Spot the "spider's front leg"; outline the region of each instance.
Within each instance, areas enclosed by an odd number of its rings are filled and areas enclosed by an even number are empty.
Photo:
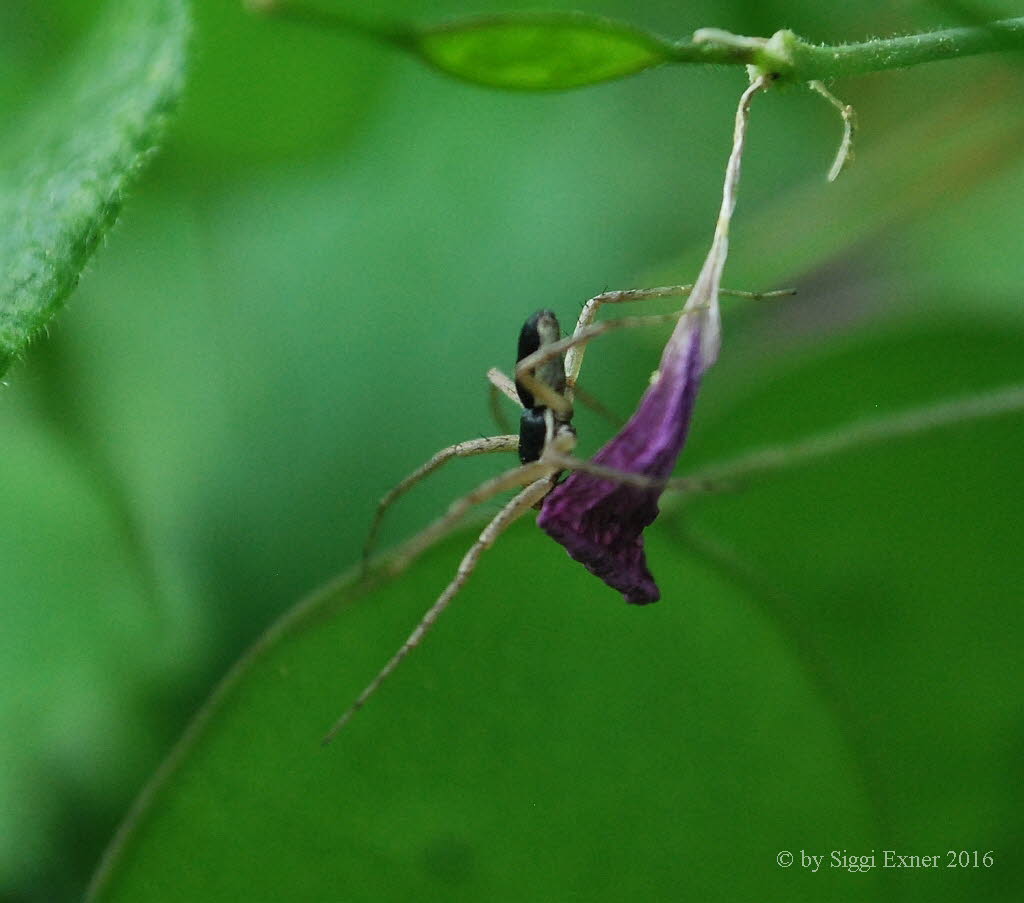
[[[673,297],[687,297],[693,288],[692,284],[641,289],[607,291],[591,298],[583,306],[573,334],[574,340],[585,335],[594,335],[590,329],[600,307],[605,304],[655,300]],[[568,348],[565,357],[566,376],[570,392],[574,390],[578,379],[588,339],[584,339]]]
[[[661,315],[635,316],[600,322],[580,328],[572,335],[541,346],[518,362],[516,370],[517,381],[525,383],[532,389],[539,384],[537,396],[571,413],[575,376],[571,379],[566,365],[562,393],[555,393],[533,375],[533,371],[556,359],[561,363],[568,360],[568,353],[580,348],[595,338],[612,330],[670,322],[696,311],[690,311],[685,314],[678,312]],[[577,356],[576,367],[576,377],[582,359]]]
[[[511,428],[500,402],[500,396],[504,395],[522,409],[522,404],[519,398],[514,382],[498,368],[491,368],[487,373],[487,378],[490,384],[489,403],[493,419],[500,429],[507,433],[511,432]]]
[[[547,463],[534,461],[508,471],[484,483],[452,503],[447,512],[410,539],[391,556],[386,566],[386,574],[393,576],[403,571],[424,552],[447,535],[462,520],[472,507],[482,503],[505,491],[517,489],[540,479],[550,479],[551,469]]]
[[[436,453],[424,464],[404,479],[381,498],[377,506],[364,546],[362,557],[362,575],[366,574],[384,514],[395,501],[414,486],[453,458],[466,457],[497,452],[516,452],[519,446],[519,437],[515,435],[503,435],[464,441],[448,447]]]
[[[593,323],[600,307],[604,304],[645,301],[688,296],[694,287],[690,284],[640,289],[609,291],[590,298],[583,306],[572,338],[581,340],[566,349],[565,364],[567,390],[570,394],[574,391],[581,367],[587,341],[604,331],[594,331]],[[788,289],[764,292],[750,292],[720,288],[719,294],[756,300],[778,297],[794,294],[793,290]],[[658,314],[651,318],[641,317],[624,318],[630,322],[610,321],[626,325],[640,325],[657,320]]]

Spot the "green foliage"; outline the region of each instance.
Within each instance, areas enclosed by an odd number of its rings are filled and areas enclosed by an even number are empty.
[[[527,95],[463,87],[382,46],[251,17],[237,0],[209,0],[196,9],[196,67],[175,136],[49,339],[40,340],[0,399],[0,495],[11,526],[0,538],[0,681],[0,898],[23,903],[77,901],[118,823],[216,681],[279,613],[355,560],[376,498],[438,447],[492,431],[483,372],[511,365],[522,319],[542,305],[569,322],[596,291],[692,280],[710,240],[742,71],[657,69],[600,90]],[[1000,849],[1021,833],[1019,676],[1022,504],[1016,470],[1024,423],[1012,416],[879,445],[677,511],[650,531],[651,564],[667,592],[659,606],[632,611],[526,522],[495,549],[437,629],[331,748],[318,738],[405,635],[451,573],[468,531],[379,593],[353,600],[343,588],[261,650],[209,708],[112,856],[101,899],[539,899],[568,898],[1018,901],[1024,874]],[[807,91],[770,91],[756,100],[725,282],[736,289],[799,288],[798,298],[726,305],[723,356],[705,381],[684,465],[695,472],[744,452],[971,391],[1024,383],[1018,215],[1024,200],[1017,63],[1004,54],[837,85],[862,116],[857,164],[832,187],[823,178],[840,130],[834,111]],[[752,35],[784,25],[835,44],[873,34],[926,32],[920,9],[790,0],[767,18],[764,4],[701,2],[686,7],[612,0],[600,9],[672,35],[715,23]],[[50,73],[97,11],[80,0],[6,0],[0,4],[0,95],[6,103]],[[990,871],[819,876],[773,865],[778,850],[993,847]],[[621,416],[631,411],[658,358],[663,331],[609,335],[588,352],[583,385]],[[409,534],[505,461],[460,461],[402,502],[385,530],[385,545]],[[444,21],[455,5],[384,0],[373,11],[394,21]],[[107,23],[94,32],[106,60],[136,60],[141,48]],[[580,454],[591,454],[611,431],[598,417],[579,412]],[[46,102],[63,110],[99,71],[85,68]],[[27,129],[2,151],[24,161],[36,153]]]
[[[490,87],[530,90],[552,90],[578,87],[633,74],[671,59],[672,43],[631,25],[580,13],[552,13],[489,16],[472,19],[458,19],[447,24],[415,31],[412,36],[413,46],[428,62],[447,74]]]
[[[14,523],[0,534],[3,622],[0,661],[0,731],[6,737],[0,779],[0,886],[8,894],[19,877],[36,871],[39,862],[52,861],[52,822],[76,806],[84,835],[110,831],[104,819],[95,815],[109,795],[128,791],[119,775],[144,768],[157,750],[145,737],[146,726],[153,727],[151,681],[174,672],[174,650],[169,650],[166,624],[155,612],[158,602],[152,578],[139,559],[132,535],[134,508],[117,504],[79,448],[67,441],[67,423],[57,429],[29,405],[11,405],[13,390],[6,392],[0,491],[5,513]],[[90,869],[98,844],[79,842],[80,850],[68,851],[62,867],[49,869],[46,883],[50,899],[77,896],[75,887],[61,887],[67,868]]]
[[[990,891],[1020,869],[999,853],[1018,818],[992,774],[1006,774],[1019,743],[1003,687],[1012,679],[1022,615],[1012,592],[991,596],[987,587],[1019,585],[1024,573],[1013,539],[1024,494],[974,466],[979,456],[1013,457],[1023,421],[1018,414],[824,460],[731,497],[714,497],[650,530],[649,555],[665,597],[656,607],[631,609],[531,526],[523,524],[501,542],[430,638],[327,749],[317,745],[325,730],[404,636],[448,578],[471,534],[459,536],[392,584],[364,593],[342,583],[312,597],[269,631],[226,679],[177,748],[116,845],[94,895],[100,901],[332,899],[367,900],[700,898],[882,901],[909,886],[942,900],[996,899]],[[949,388],[984,384],[963,368],[932,377],[951,354],[988,361],[990,379],[1015,374],[1024,339],[959,327],[850,343],[777,369],[773,385],[796,410],[810,409],[826,387],[859,383],[872,399],[900,372],[904,387],[889,394],[882,411],[940,397]],[[775,865],[779,850],[864,853],[888,847],[927,855],[965,844],[996,850],[999,871],[851,874],[830,868],[815,876]],[[793,436],[784,407],[768,419],[765,392],[757,391],[713,416],[757,425],[757,436]],[[840,421],[880,407],[834,390],[828,399]],[[985,517],[987,531],[963,531],[964,518]]]
[[[0,172],[0,219],[5,225],[0,237],[0,374],[54,315],[77,284],[82,269],[116,219],[127,191],[162,134],[167,115],[176,103],[182,89],[188,20],[184,0],[118,0],[65,71],[59,83],[51,87],[25,120],[8,126]]]

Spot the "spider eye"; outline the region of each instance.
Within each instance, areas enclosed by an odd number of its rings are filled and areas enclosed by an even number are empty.
[[[533,314],[524,324],[520,333],[518,346],[517,363],[536,351],[542,346],[558,341],[561,337],[560,325],[555,314],[551,310],[543,309]],[[565,391],[564,357],[560,355],[540,365],[534,372],[537,378],[559,393]],[[536,408],[536,402],[532,393],[517,380],[516,386],[520,400],[526,409]]]

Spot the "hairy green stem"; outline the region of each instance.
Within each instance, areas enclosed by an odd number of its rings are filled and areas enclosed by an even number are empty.
[[[792,50],[793,77],[800,81],[835,78],[913,66],[923,63],[999,51],[1024,50],[1024,16],[976,26],[960,27],[925,33],[837,46],[815,46],[797,40]]]
[[[984,24],[843,45],[816,45],[805,42],[789,31],[779,31],[769,39],[745,37],[714,29],[701,29],[695,33],[691,42],[676,44],[672,61],[683,63],[744,63],[776,79],[791,82],[809,82],[912,66],[928,62],[998,51],[1024,50],[1024,17]]]
[[[391,24],[327,10],[303,0],[243,0],[251,10],[294,22],[356,33],[416,53],[422,38],[435,32],[466,29],[485,31],[490,27],[515,24],[560,26],[570,22],[588,24],[600,30],[642,36],[656,52],[651,65],[663,63],[748,66],[771,79],[786,82],[809,82],[914,66],[922,63],[993,52],[1024,50],[1024,17],[849,44],[821,45],[806,42],[790,31],[782,29],[769,38],[741,36],[715,28],[699,29],[690,40],[672,41],[621,22],[578,14],[524,12],[465,17],[434,27],[422,27],[407,23]]]

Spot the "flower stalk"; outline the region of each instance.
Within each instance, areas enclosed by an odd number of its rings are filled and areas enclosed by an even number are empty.
[[[701,378],[717,358],[721,339],[719,296],[722,275],[728,251],[728,233],[736,202],[751,99],[766,86],[765,76],[758,76],[742,95],[737,109],[733,142],[725,174],[722,202],[710,251],[687,300],[680,319],[665,347],[656,376],[627,425],[594,456],[591,472],[575,471],[546,498],[537,524],[565,547],[569,554],[635,605],[657,601],[661,595],[646,563],[642,531],[658,516],[658,501],[685,443]],[[605,479],[593,471],[603,469],[644,476],[655,484],[640,485],[619,479]]]

